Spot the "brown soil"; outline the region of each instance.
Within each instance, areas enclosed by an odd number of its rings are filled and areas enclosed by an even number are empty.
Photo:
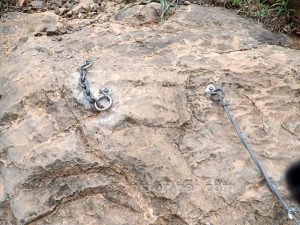
[[[299,35],[292,35],[291,37],[293,41],[293,43],[292,47],[295,49],[296,49],[300,50],[300,39]]]

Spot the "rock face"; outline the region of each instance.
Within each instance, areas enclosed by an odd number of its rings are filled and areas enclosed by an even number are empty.
[[[52,224],[154,225],[227,225],[240,224],[273,225],[290,224],[285,213],[269,191],[248,155],[240,143],[221,107],[202,94],[208,83],[213,82],[224,89],[232,112],[243,133],[282,194],[293,205],[285,187],[284,173],[288,165],[300,156],[300,110],[299,106],[300,86],[300,52],[280,46],[288,44],[289,40],[284,36],[276,35],[225,10],[217,8],[207,8],[191,4],[187,6],[180,6],[171,18],[158,24],[133,23],[123,15],[113,20],[106,17],[88,24],[85,19],[72,21],[77,24],[86,24],[76,31],[58,36],[33,36],[37,27],[54,27],[61,22],[59,17],[49,12],[37,14],[10,13],[3,17],[0,26],[0,185],[0,225],[29,224],[33,225]],[[96,94],[103,86],[111,88],[114,104],[110,110],[99,114],[92,111],[83,96],[77,82],[76,67],[89,57],[95,62],[88,75],[92,92]],[[130,18],[135,18],[131,11]]]

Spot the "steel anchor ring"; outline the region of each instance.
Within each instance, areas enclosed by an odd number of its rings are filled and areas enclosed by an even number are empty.
[[[98,97],[94,104],[95,109],[98,111],[104,111],[110,108],[111,107],[113,102],[111,97],[108,95],[102,95]],[[102,99],[106,99],[109,104],[107,106],[99,108],[101,107],[98,107],[97,102],[98,102]]]

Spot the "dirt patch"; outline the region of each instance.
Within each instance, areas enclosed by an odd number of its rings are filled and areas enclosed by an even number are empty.
[[[291,46],[295,49],[296,49],[300,50],[300,37],[297,35],[293,35],[292,38],[293,42],[293,46]]]
[[[18,11],[28,13],[38,12],[42,12],[50,10],[54,11],[56,14],[62,17],[73,18],[93,18],[105,7],[105,3],[101,0],[55,0],[46,1],[42,0],[31,0],[17,1],[13,1],[5,0],[8,1],[1,4],[5,6],[1,12],[2,14],[6,12],[13,11]]]
[[[0,3],[0,18],[4,13],[8,12],[15,11],[19,9],[19,7],[17,7],[17,5],[16,1],[8,0],[1,0]]]

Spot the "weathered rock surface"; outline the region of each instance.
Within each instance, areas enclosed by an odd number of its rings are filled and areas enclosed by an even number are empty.
[[[72,33],[56,37],[43,35],[34,36],[37,27],[57,25],[59,18],[51,13],[31,14],[11,13],[2,18],[0,26],[0,187],[0,224],[49,224],[162,225],[166,224],[217,225],[249,224],[262,225],[290,224],[284,212],[269,191],[248,155],[239,142],[234,131],[220,106],[210,101],[203,93],[208,83],[213,82],[224,88],[237,122],[257,155],[283,195],[293,205],[285,188],[284,173],[289,164],[299,157],[300,135],[300,56],[299,51],[277,46],[290,44],[285,36],[273,34],[223,9],[202,7],[191,4],[179,7],[174,16],[159,24],[147,24],[131,23],[124,14],[115,20],[98,20]],[[91,111],[78,86],[76,68],[87,58],[94,59],[94,64],[88,74],[92,92],[97,93],[99,88],[106,86],[112,88],[114,103],[110,110],[99,114]],[[77,20],[84,24],[87,20]],[[132,10],[128,15],[133,18]]]

